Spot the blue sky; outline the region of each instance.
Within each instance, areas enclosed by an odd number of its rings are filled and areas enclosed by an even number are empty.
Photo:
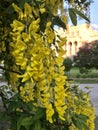
[[[94,1],[91,5],[90,9],[90,13],[91,15],[90,14],[91,18],[91,24],[97,24],[98,26],[98,0],[92,0]]]

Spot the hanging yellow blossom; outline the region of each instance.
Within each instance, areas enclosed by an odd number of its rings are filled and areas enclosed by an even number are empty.
[[[27,17],[28,17],[28,16],[32,18],[33,17],[32,12],[32,7],[27,3],[25,3],[24,8],[24,16]]]
[[[15,4],[13,3],[12,5],[17,13],[19,14],[19,18],[22,19],[23,19],[23,13],[21,9]]]
[[[19,21],[18,20],[14,20],[13,23],[14,24],[11,24],[12,29],[13,27],[13,32],[17,31],[22,32],[24,29],[25,25]]]
[[[11,54],[13,57],[15,66],[20,73],[12,79],[14,80],[11,85],[15,84],[16,90],[19,90],[19,93],[21,97],[21,100],[25,103],[30,103],[35,107],[44,108],[46,113],[46,120],[50,122],[50,123],[54,123],[55,119],[55,115],[58,117],[56,117],[60,122],[65,121],[66,121],[65,116],[69,119],[67,112],[69,110],[73,110],[72,113],[83,114],[83,113],[88,116],[91,114],[92,119],[88,119],[86,123],[90,128],[90,130],[93,130],[94,127],[93,124],[94,115],[90,113],[93,111],[89,105],[90,104],[86,104],[86,108],[80,106],[82,105],[75,105],[75,100],[79,100],[77,96],[73,96],[71,92],[68,91],[68,87],[67,78],[64,74],[64,67],[62,66],[63,60],[63,56],[65,52],[62,47],[65,43],[66,42],[66,38],[60,38],[57,42],[58,52],[57,50],[58,56],[56,54],[51,48],[51,47],[54,43],[56,41],[56,37],[54,31],[51,26],[52,26],[52,23],[49,19],[46,23],[45,29],[41,30],[41,20],[40,15],[43,15],[46,10],[44,4],[43,6],[39,6],[39,10],[35,8],[37,7],[36,6],[32,6],[27,3],[25,3],[23,13],[14,3],[13,6],[19,15],[19,20],[14,20],[12,24],[11,23],[12,31],[11,33],[10,33],[12,37],[12,41],[10,45],[11,51],[12,49]],[[72,128],[76,128],[72,123],[72,126],[70,126],[70,130],[72,130]],[[55,2],[55,1],[51,0],[52,3],[53,1],[53,7]],[[91,120],[92,124],[91,126],[90,122]],[[88,100],[87,99],[87,103],[90,101]],[[71,121],[71,116],[70,119]]]

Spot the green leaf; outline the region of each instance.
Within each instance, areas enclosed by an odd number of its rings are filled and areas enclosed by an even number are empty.
[[[57,25],[65,29],[66,29],[66,25],[65,24],[61,19],[59,16],[54,16],[52,23],[53,25]]]
[[[90,130],[88,126],[84,123],[83,126],[84,130]]]
[[[74,12],[73,8],[69,8],[69,15],[72,22],[76,27],[77,24],[77,17],[75,11]]]
[[[9,116],[8,118],[7,112],[3,112],[1,113],[0,114],[0,121],[9,121]]]
[[[7,8],[6,12],[9,14],[13,14],[14,12],[14,10],[12,6],[11,5]]]
[[[90,22],[90,20],[82,13],[78,10],[77,9],[73,9],[74,12],[87,21]]]
[[[69,127],[65,127],[65,128],[62,129],[64,130],[69,130]]]
[[[27,115],[26,114],[20,115],[22,116],[18,119],[17,126],[18,130],[21,126],[23,126],[28,130],[31,125],[35,125],[35,124],[39,119],[43,117],[45,113],[45,109],[39,108],[37,108],[37,110],[34,115],[27,117]]]
[[[72,118],[73,123],[79,130],[83,130],[82,124],[79,122],[79,120]]]
[[[38,107],[34,117],[33,118],[33,122],[42,118],[45,114],[45,109],[39,107],[39,109]]]
[[[87,121],[88,117],[88,116],[80,114],[81,115],[78,115],[79,118],[85,122]]]
[[[41,130],[41,122],[38,120],[35,124],[34,128],[32,129],[35,130]]]
[[[17,123],[17,127],[19,130],[21,126],[23,126],[28,130],[31,125],[32,125],[32,121],[33,117],[32,116],[28,117],[26,115],[22,115],[19,119]]]
[[[80,114],[78,117],[78,121],[83,125],[81,126],[85,129],[83,130],[89,130],[89,128],[86,123],[86,122],[88,118],[88,116]]]
[[[19,0],[19,5],[22,10],[24,7],[24,5],[25,3],[31,1],[29,0]]]
[[[82,126],[84,130],[90,130],[85,121],[80,119],[78,121]]]
[[[17,119],[12,119],[11,122],[11,128],[9,129],[13,130],[17,130]]]
[[[87,130],[89,130],[89,128],[86,124],[86,122],[88,118],[88,116],[80,114],[81,115],[79,115],[75,113],[72,118],[73,124],[80,130],[84,130],[82,129]]]
[[[19,107],[20,102],[10,101],[9,105],[8,106],[8,113],[10,113],[14,111],[15,111],[16,108]]]

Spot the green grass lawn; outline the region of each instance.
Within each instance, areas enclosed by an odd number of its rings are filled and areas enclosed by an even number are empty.
[[[98,78],[98,70],[94,69],[95,68],[91,69],[91,71],[87,73],[89,74],[82,73],[84,74],[82,74],[80,73],[78,68],[72,68],[69,73],[69,76],[72,78]]]
[[[81,74],[79,71],[79,68],[72,68],[69,73],[66,73],[65,71],[65,75],[68,75],[68,78],[73,80],[77,82],[84,83],[98,83],[98,70],[94,69],[95,68],[91,69],[91,71],[89,73],[85,74],[86,73]]]

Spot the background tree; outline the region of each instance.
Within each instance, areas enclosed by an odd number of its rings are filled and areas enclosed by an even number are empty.
[[[98,59],[97,61],[98,57],[98,41],[97,40],[89,43],[86,43],[84,46],[79,49],[79,51],[75,57],[74,55],[74,61],[75,65],[79,67],[80,71],[80,72],[84,73],[82,72],[89,72],[87,71],[93,68],[94,68],[98,69]]]
[[[65,67],[64,71],[66,75],[66,71],[69,78],[69,75],[70,77],[69,73],[72,67],[72,64],[73,62],[71,58],[67,57],[68,58],[65,58],[63,62],[63,66]]]

